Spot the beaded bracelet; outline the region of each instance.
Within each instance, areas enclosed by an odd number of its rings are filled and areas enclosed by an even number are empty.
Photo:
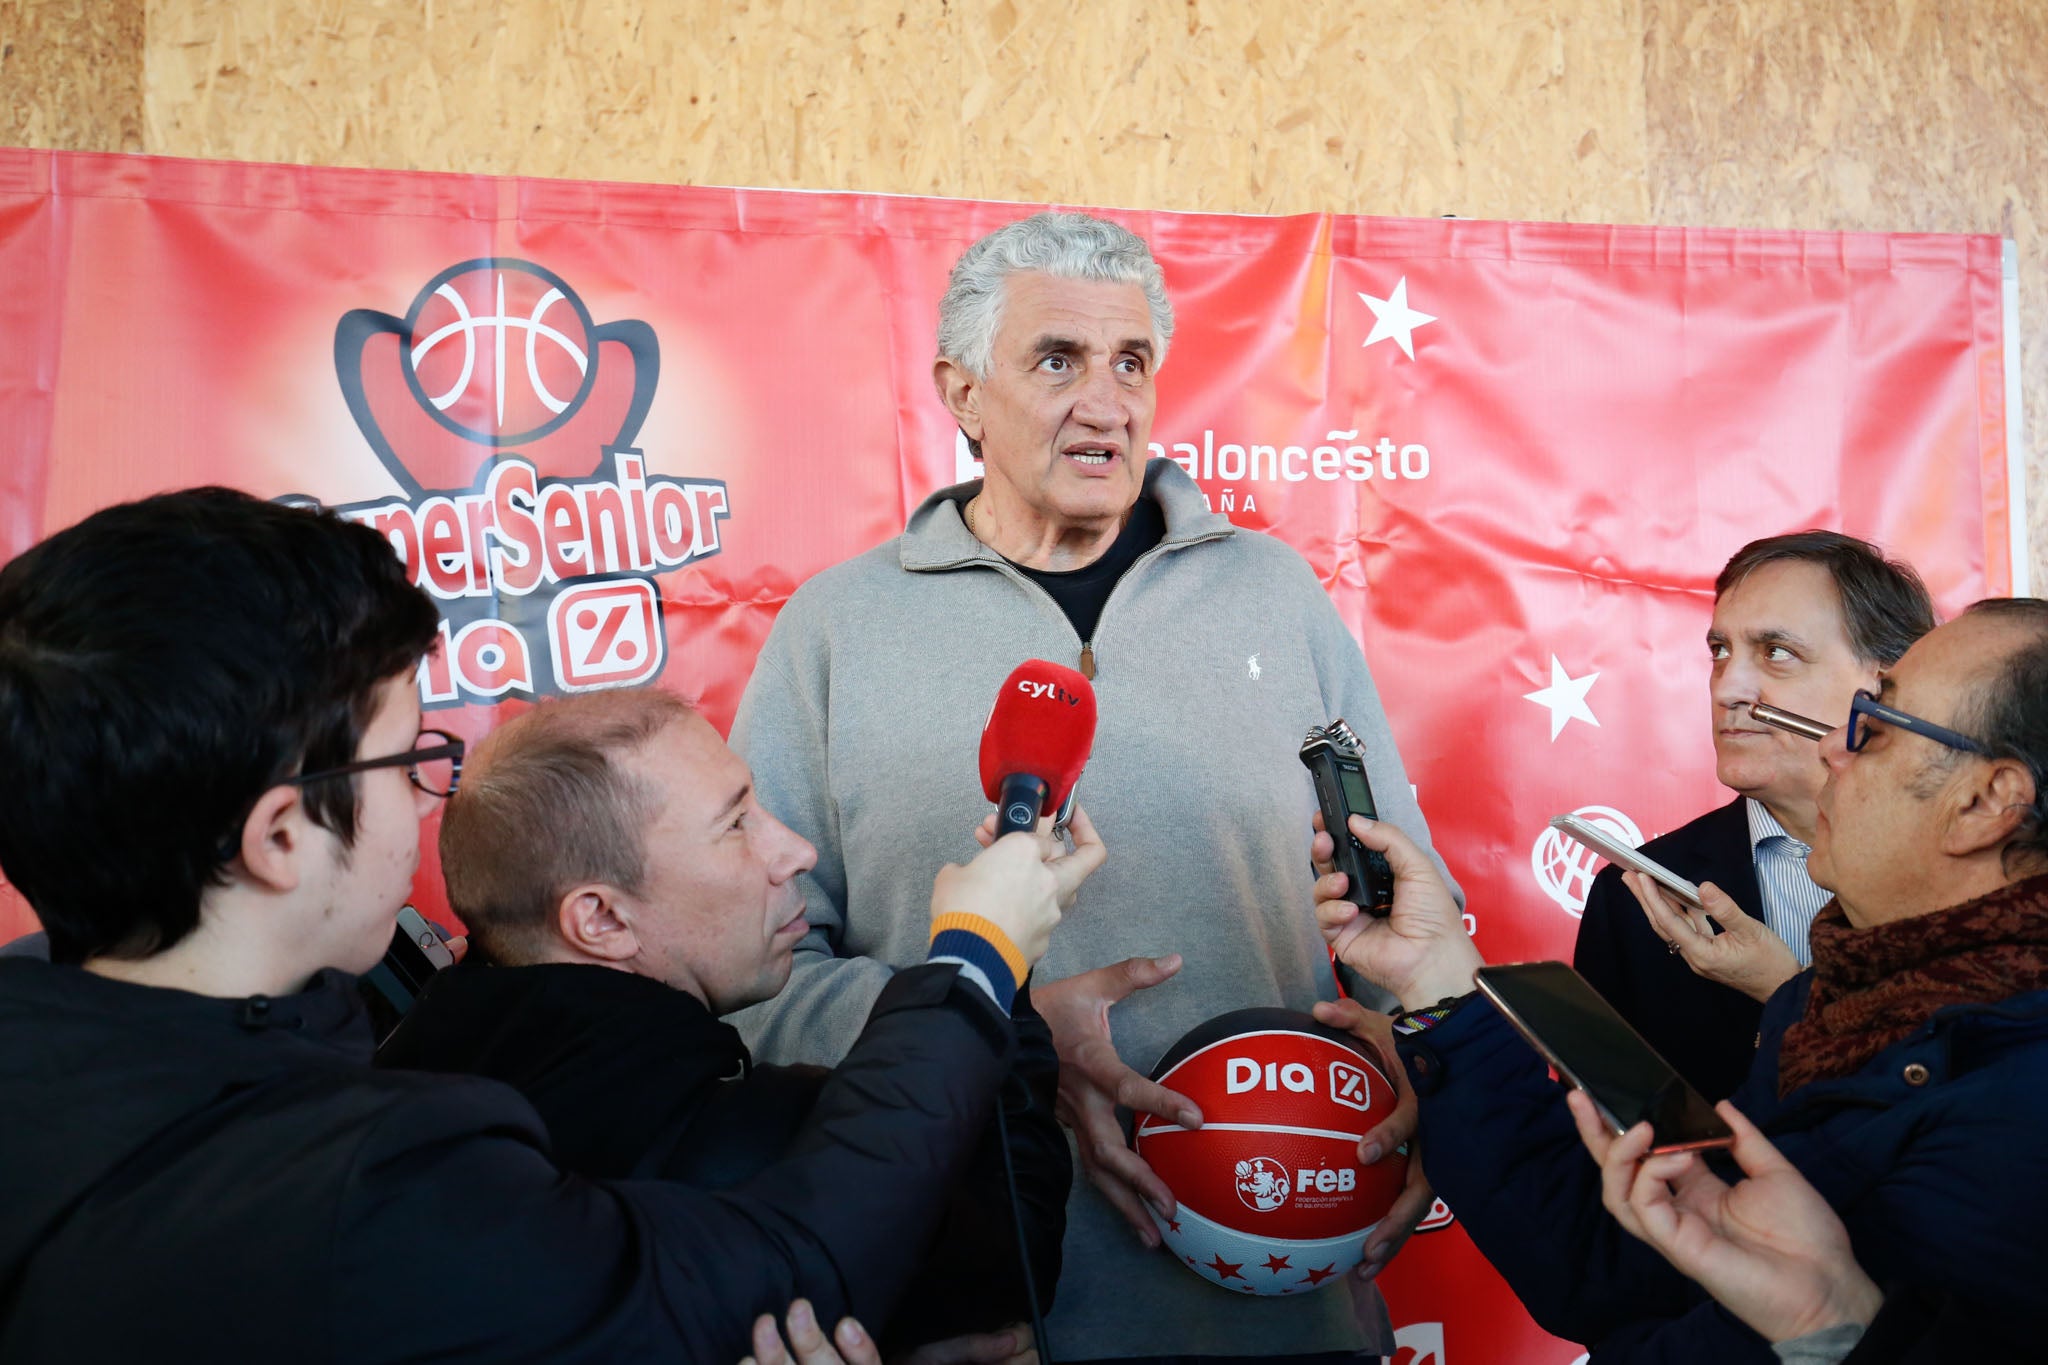
[[[1403,1009],[1392,1016],[1391,1024],[1395,1033],[1408,1036],[1436,1027],[1477,993],[1468,992],[1461,995],[1444,997],[1435,1004],[1415,1010]]]

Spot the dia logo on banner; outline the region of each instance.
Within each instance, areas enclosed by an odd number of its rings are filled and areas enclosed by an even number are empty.
[[[424,284],[403,318],[365,308],[347,312],[336,327],[334,353],[341,392],[361,433],[400,489],[400,496],[341,505],[336,511],[383,533],[442,611],[442,646],[420,666],[421,701],[429,707],[638,684],[657,678],[666,661],[657,575],[719,552],[729,507],[724,482],[652,476],[635,441],[651,405],[661,368],[658,339],[646,322],[625,319],[599,324],[565,280],[531,261],[485,258],[454,264]]]

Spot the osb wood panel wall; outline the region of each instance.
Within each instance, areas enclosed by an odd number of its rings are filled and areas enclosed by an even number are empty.
[[[1319,211],[1727,226],[1991,232],[2018,239],[2035,591],[2048,591],[2048,253],[2038,222],[2048,200],[2048,5],[2030,0],[1462,0],[1431,6],[1396,0],[796,0],[751,4],[674,0],[0,0],[0,144],[434,170],[891,192],[1260,213]]]

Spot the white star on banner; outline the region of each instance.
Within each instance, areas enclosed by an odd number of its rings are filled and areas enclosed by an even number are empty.
[[[1597,728],[1600,724],[1586,702],[1586,695],[1599,676],[1596,671],[1575,679],[1568,676],[1556,656],[1551,655],[1551,683],[1549,687],[1525,694],[1523,698],[1548,708],[1550,712],[1551,740],[1555,741],[1566,724],[1575,719],[1583,721]]]
[[[1404,275],[1388,297],[1383,299],[1361,292],[1358,296],[1372,309],[1376,319],[1373,329],[1363,345],[1367,347],[1386,339],[1394,339],[1411,361],[1415,356],[1412,337],[1413,329],[1438,320],[1435,316],[1422,313],[1409,307],[1406,295],[1406,280]]]

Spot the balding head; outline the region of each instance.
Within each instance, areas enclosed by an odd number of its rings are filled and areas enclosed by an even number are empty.
[[[556,908],[566,892],[582,883],[601,882],[637,893],[645,876],[645,831],[658,809],[660,797],[633,770],[629,759],[668,726],[694,714],[689,704],[664,691],[638,689],[598,692],[548,701],[495,729],[469,752],[459,794],[448,803],[438,843],[451,908],[464,920],[476,948],[495,962],[518,963],[547,959]]]
[[[1921,915],[1969,901],[2048,869],[2041,847],[2043,777],[2048,771],[2048,604],[2035,599],[1996,599],[1979,604],[1918,640],[1883,678],[1876,702],[1884,709],[1857,713],[1853,749],[1848,725],[1831,732],[1819,748],[1829,776],[1819,798],[1820,819],[1808,866],[1814,881],[1835,891],[1850,923],[1860,928]]]

